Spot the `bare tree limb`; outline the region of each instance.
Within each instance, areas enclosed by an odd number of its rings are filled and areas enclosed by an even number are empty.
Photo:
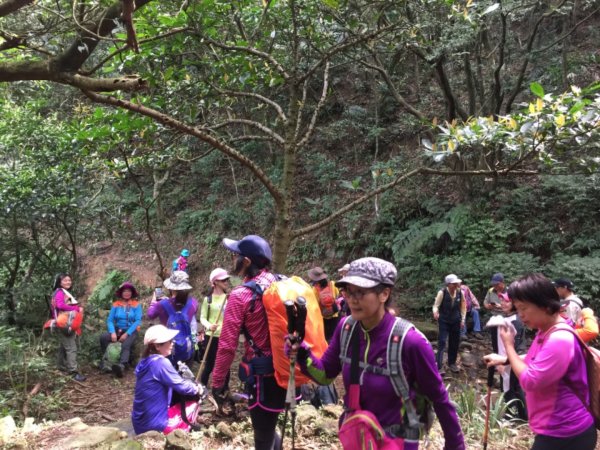
[[[288,119],[284,112],[282,107],[276,102],[262,95],[256,93],[250,92],[237,91],[223,90],[217,87],[218,86],[213,86],[217,91],[221,93],[229,96],[254,98],[272,107],[276,110],[277,114],[284,124],[287,123]]]
[[[148,107],[128,101],[109,96],[99,94],[89,91],[84,91],[84,94],[94,102],[105,104],[125,109],[151,118],[169,128],[174,129],[195,137],[208,144],[237,161],[253,173],[256,178],[262,183],[272,196],[276,204],[280,205],[283,199],[283,195],[271,180],[256,163],[235,149],[219,139],[198,128],[193,127],[182,122],[170,116]]]
[[[258,122],[252,120],[246,119],[238,119],[232,118],[218,124],[210,127],[210,129],[214,130],[228,126],[232,124],[240,124],[247,125],[251,127],[255,128],[261,131],[270,137],[278,143],[282,145],[285,143],[285,140],[277,133],[270,128]]]
[[[0,17],[4,17],[30,4],[34,3],[35,0],[4,0],[0,5]]]
[[[329,75],[330,63],[328,60],[325,64],[323,79],[323,87],[321,96],[315,109],[312,115],[311,120],[304,136],[298,144],[298,148],[303,147],[309,141],[312,136],[314,131],[317,118],[324,104],[327,97],[329,85]]]

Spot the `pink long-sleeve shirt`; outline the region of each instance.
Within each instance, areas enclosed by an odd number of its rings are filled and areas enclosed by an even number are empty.
[[[586,366],[583,350],[567,324],[560,324],[553,329],[543,332],[538,332],[524,360],[528,368],[518,377],[526,396],[530,427],[534,433],[561,438],[573,436],[583,432],[593,424],[593,418],[586,406],[589,402]]]
[[[268,325],[266,321],[266,312],[260,299],[256,299],[254,312],[250,312],[250,306],[253,292],[249,287],[239,286],[231,291],[225,312],[215,365],[212,375],[212,388],[221,388],[225,383],[226,375],[229,371],[234,359],[240,335],[244,326],[256,346],[265,356],[272,355],[271,349]],[[276,276],[263,269],[253,280],[265,290],[272,282],[276,281]],[[246,341],[245,348],[247,358],[252,354],[252,349]],[[244,282],[251,281],[247,277]]]
[[[80,307],[77,305],[71,305],[67,304],[68,297],[65,294],[63,290],[59,288],[55,292],[53,296],[53,305],[57,313],[61,311],[79,311]]]

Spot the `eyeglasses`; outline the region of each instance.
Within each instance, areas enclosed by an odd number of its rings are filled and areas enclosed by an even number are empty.
[[[361,301],[365,295],[370,294],[368,293],[375,292],[371,289],[359,290],[350,290],[346,288],[344,288],[340,290],[341,294],[347,299],[353,298],[359,301]]]

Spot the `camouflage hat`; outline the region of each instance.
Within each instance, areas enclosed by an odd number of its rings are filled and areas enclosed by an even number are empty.
[[[371,288],[381,284],[393,286],[396,280],[397,274],[396,267],[390,262],[374,257],[366,257],[351,262],[347,274],[340,280],[335,285],[342,287],[349,283],[363,288]]]

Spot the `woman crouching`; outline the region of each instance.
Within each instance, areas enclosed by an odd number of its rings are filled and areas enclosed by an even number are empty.
[[[184,379],[173,367],[168,358],[172,351],[173,339],[179,331],[169,329],[162,325],[154,325],[147,330],[144,337],[144,351],[141,360],[135,369],[136,381],[132,417],[132,421],[135,432],[139,434],[152,430],[167,434],[177,429],[189,430],[197,415],[198,401],[189,401],[185,403],[187,420],[181,416],[181,404],[176,404],[170,407],[173,390],[184,397],[199,399],[204,389],[192,379]]]

